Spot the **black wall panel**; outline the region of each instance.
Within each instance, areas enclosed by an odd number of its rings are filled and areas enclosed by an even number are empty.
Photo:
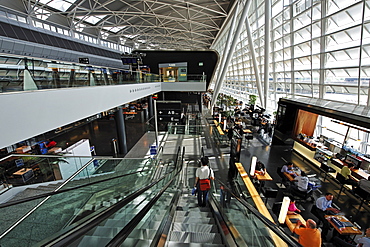
[[[3,36],[16,39],[28,41],[32,42],[66,49],[76,51],[82,52],[95,55],[98,55],[111,58],[120,59],[120,53],[112,51],[108,51],[104,49],[96,48],[96,47],[83,44],[71,40],[65,39],[49,34],[38,32],[21,27],[13,25],[6,23],[0,23],[0,36]]]

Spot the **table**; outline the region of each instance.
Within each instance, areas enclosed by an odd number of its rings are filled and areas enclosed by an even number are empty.
[[[261,189],[261,187],[265,184],[263,183],[261,182],[263,181],[271,181],[273,180],[271,176],[266,172],[264,173],[266,174],[262,175],[257,173],[256,172],[255,170],[255,178],[259,181],[260,181],[259,185],[259,189]]]
[[[29,146],[24,146],[16,148],[16,153],[22,153],[20,154],[25,153],[31,151],[31,147]]]
[[[295,226],[296,228],[297,223],[293,223],[291,220],[292,219],[297,219],[301,221],[303,225],[306,225],[306,222],[300,214],[295,214],[297,215],[287,215],[285,221],[286,224],[289,229],[293,234],[294,230]]]
[[[21,177],[24,183],[26,182],[34,176],[33,170],[30,168],[23,168],[25,169],[21,169],[14,173],[13,174],[14,177]]]
[[[49,148],[48,153],[54,154],[57,153],[59,153],[63,150],[62,149],[61,147],[54,147],[50,149]]]
[[[345,216],[341,215],[325,215],[325,219],[329,221],[329,222],[335,229],[340,235],[360,235],[362,234],[361,230],[356,227],[352,222],[348,220]],[[344,222],[350,224],[354,225],[352,226],[344,227],[343,229],[339,229],[330,219],[333,218],[337,218],[339,221]]]
[[[222,124],[219,124],[215,119],[214,121],[215,125],[220,135],[224,135],[224,131],[222,129],[220,125]]]
[[[13,175],[16,175],[21,176],[25,174],[27,172],[33,169],[27,168],[23,168],[25,169],[21,169],[16,172],[13,173]]]
[[[255,173],[257,180],[262,181],[271,181],[273,180],[271,176],[266,172],[264,175],[259,174]]]
[[[294,181],[295,175],[294,177],[291,173],[285,172],[284,173],[284,174],[289,181],[292,182]],[[293,173],[297,176],[299,175],[297,173]]]

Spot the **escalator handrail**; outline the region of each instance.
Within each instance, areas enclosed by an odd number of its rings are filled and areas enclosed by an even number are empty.
[[[268,218],[263,215],[254,207],[243,199],[233,193],[231,189],[228,187],[222,182],[219,179],[215,178],[216,181],[223,186],[224,190],[226,190],[246,208],[247,208],[247,210],[251,212],[260,220],[272,231],[280,237],[284,242],[289,244],[291,246],[301,246],[299,243],[290,237],[278,226],[273,222],[271,222]]]
[[[149,189],[151,188],[164,179],[169,176],[174,172],[176,173],[171,180],[172,181],[178,174],[182,170],[182,165],[178,166],[177,162],[178,164],[179,150],[176,157],[175,170],[172,172],[166,174],[160,178],[152,182],[148,185],[144,187],[129,195],[129,196],[113,205],[107,209],[82,223],[79,226],[72,229],[55,238],[48,240],[47,243],[42,244],[42,246],[48,246],[59,247],[66,246],[87,233],[90,230],[108,218],[116,212]],[[147,212],[143,213],[143,211],[146,207],[137,214],[141,216],[140,220],[137,222],[138,217],[134,217],[135,221],[131,220],[128,224],[130,224],[130,229],[135,223],[135,227],[146,213]],[[153,206],[155,202],[152,203],[152,200],[147,204]]]
[[[175,168],[175,173],[171,180],[158,192],[142,210],[123,228],[106,246],[107,247],[111,247],[120,246],[126,239],[140,222],[143,218],[149,211],[172,183],[175,178],[179,175],[182,170],[182,163],[181,161],[181,166],[178,166],[179,154],[180,156],[181,154],[181,160],[183,161],[184,154],[185,152],[185,148],[183,148],[183,152],[182,156],[181,153],[181,148],[179,147],[177,152]]]
[[[142,171],[137,171],[135,172],[129,173],[121,175],[119,175],[113,178],[108,178],[97,181],[92,182],[90,183],[84,184],[69,188],[65,189],[61,189],[57,191],[54,190],[54,191],[43,193],[39,195],[32,196],[25,198],[4,203],[0,204],[0,209],[3,208],[31,201],[45,197],[51,196],[71,191],[85,187],[103,182],[104,182],[115,179],[140,173],[144,172]]]

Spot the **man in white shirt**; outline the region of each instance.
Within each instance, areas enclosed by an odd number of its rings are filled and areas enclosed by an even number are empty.
[[[300,176],[295,177],[294,180],[298,183],[296,184],[298,189],[298,190],[303,192],[307,192],[308,188],[308,186],[309,180],[304,171],[301,171],[301,172]]]
[[[212,169],[208,167],[209,161],[207,157],[203,157],[202,156],[201,161],[202,166],[196,170],[196,175],[195,183],[194,187],[197,187],[198,192],[197,196],[198,202],[198,206],[201,207],[205,207],[206,205],[206,199],[208,191],[208,190],[201,191],[203,190],[201,190],[199,181],[205,179],[209,179],[214,180],[214,174]]]
[[[370,228],[367,228],[365,232],[365,235],[361,238],[358,240],[358,243],[357,247],[370,247]]]

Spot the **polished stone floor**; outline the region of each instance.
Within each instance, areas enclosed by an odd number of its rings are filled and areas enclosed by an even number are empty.
[[[269,145],[269,139],[264,139],[255,132],[253,140],[249,142],[243,141],[240,160],[246,171],[249,171],[251,158],[255,156],[265,164],[268,172],[274,180],[266,182],[265,186],[278,189],[277,184],[281,180],[276,172],[277,167],[282,165],[287,161],[291,161],[296,166],[310,175],[315,175],[310,179],[315,180],[316,184],[321,184],[321,188],[314,193],[315,200],[326,192],[332,192],[334,195],[334,202],[346,216],[350,217],[355,222],[364,230],[369,226],[369,208],[365,207],[360,212],[356,209],[359,204],[359,200],[348,191],[344,194],[338,195],[339,185],[330,180],[323,181],[323,173],[321,176],[318,169],[312,165],[302,161],[302,159],[292,151],[291,146],[287,146]],[[227,181],[227,176],[229,168],[230,147],[227,142],[221,145],[214,143],[211,132],[206,127],[204,130],[205,139],[196,143],[188,143],[193,140],[182,140],[191,151],[192,155],[201,155],[200,151],[203,146],[205,156],[209,157],[211,163],[211,167],[215,170],[215,176],[225,182]],[[92,142],[97,144],[99,151],[99,155],[111,155],[110,139],[116,135],[114,121],[108,120],[102,120],[98,122],[84,127],[69,134],[68,138],[64,137],[60,137],[60,141],[65,141],[82,138],[93,138]],[[150,155],[149,149],[151,145],[155,144],[155,136],[154,132],[145,133],[143,124],[137,123],[127,124],[129,151],[126,157],[131,158],[146,157]],[[318,219],[310,213],[313,202],[306,202],[299,205],[300,208],[304,210],[302,213],[303,218],[307,219],[311,218],[315,220]],[[271,209],[275,202],[281,202],[286,190],[280,188],[277,198],[267,199],[267,207]],[[165,152],[169,155],[176,152],[177,143],[173,140],[168,140],[175,142]],[[207,126],[207,115],[202,120],[204,126]],[[160,143],[163,133],[158,136],[158,141]],[[329,231],[329,240],[333,231]],[[333,246],[329,243],[325,243],[325,246]]]

